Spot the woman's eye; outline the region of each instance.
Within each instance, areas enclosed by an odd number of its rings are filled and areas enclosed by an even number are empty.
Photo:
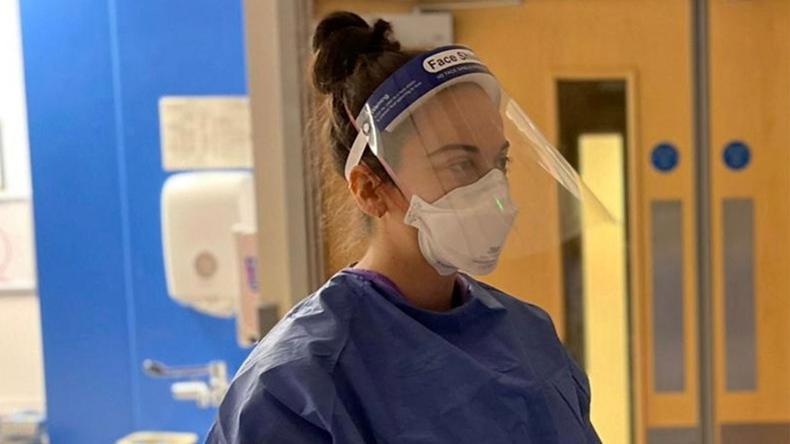
[[[454,173],[465,174],[471,171],[475,168],[474,162],[468,159],[457,161],[451,164],[450,168]]]

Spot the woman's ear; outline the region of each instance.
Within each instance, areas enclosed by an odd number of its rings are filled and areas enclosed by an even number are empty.
[[[355,165],[350,173],[348,187],[352,194],[359,208],[365,213],[372,217],[381,218],[387,211],[387,205],[382,195],[377,190],[382,184],[382,179],[377,175],[366,165],[362,164]]]

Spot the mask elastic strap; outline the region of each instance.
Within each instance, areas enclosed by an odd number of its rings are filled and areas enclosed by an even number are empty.
[[[345,101],[342,101],[343,105],[344,108],[350,121],[355,128],[359,133],[360,129],[350,109]]]

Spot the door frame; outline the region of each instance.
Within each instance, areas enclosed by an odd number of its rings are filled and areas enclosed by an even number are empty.
[[[626,193],[626,262],[626,303],[629,315],[627,322],[628,346],[629,355],[628,364],[628,373],[631,379],[630,384],[629,408],[631,413],[630,430],[631,441],[635,443],[646,443],[645,398],[642,393],[643,376],[647,370],[647,361],[639,358],[643,355],[645,337],[640,333],[645,323],[642,317],[646,315],[639,298],[633,296],[640,294],[643,286],[641,269],[645,266],[641,256],[645,250],[642,237],[632,235],[631,227],[640,226],[641,222],[639,211],[640,205],[636,200],[641,197],[640,166],[638,148],[641,144],[638,130],[638,78],[636,69],[628,67],[616,68],[563,67],[551,69],[548,79],[548,124],[546,130],[548,138],[556,144],[559,137],[558,81],[587,81],[610,80],[624,81],[626,86],[626,123],[627,137],[625,141]]]

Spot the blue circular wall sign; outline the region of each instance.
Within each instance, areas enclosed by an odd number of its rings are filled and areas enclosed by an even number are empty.
[[[750,162],[751,158],[750,150],[747,144],[741,141],[733,141],[727,144],[723,152],[723,159],[728,168],[738,171],[747,167]]]
[[[664,142],[655,146],[651,155],[651,161],[653,165],[658,171],[665,172],[670,172],[676,167],[679,162],[679,154],[677,148],[671,143]]]

